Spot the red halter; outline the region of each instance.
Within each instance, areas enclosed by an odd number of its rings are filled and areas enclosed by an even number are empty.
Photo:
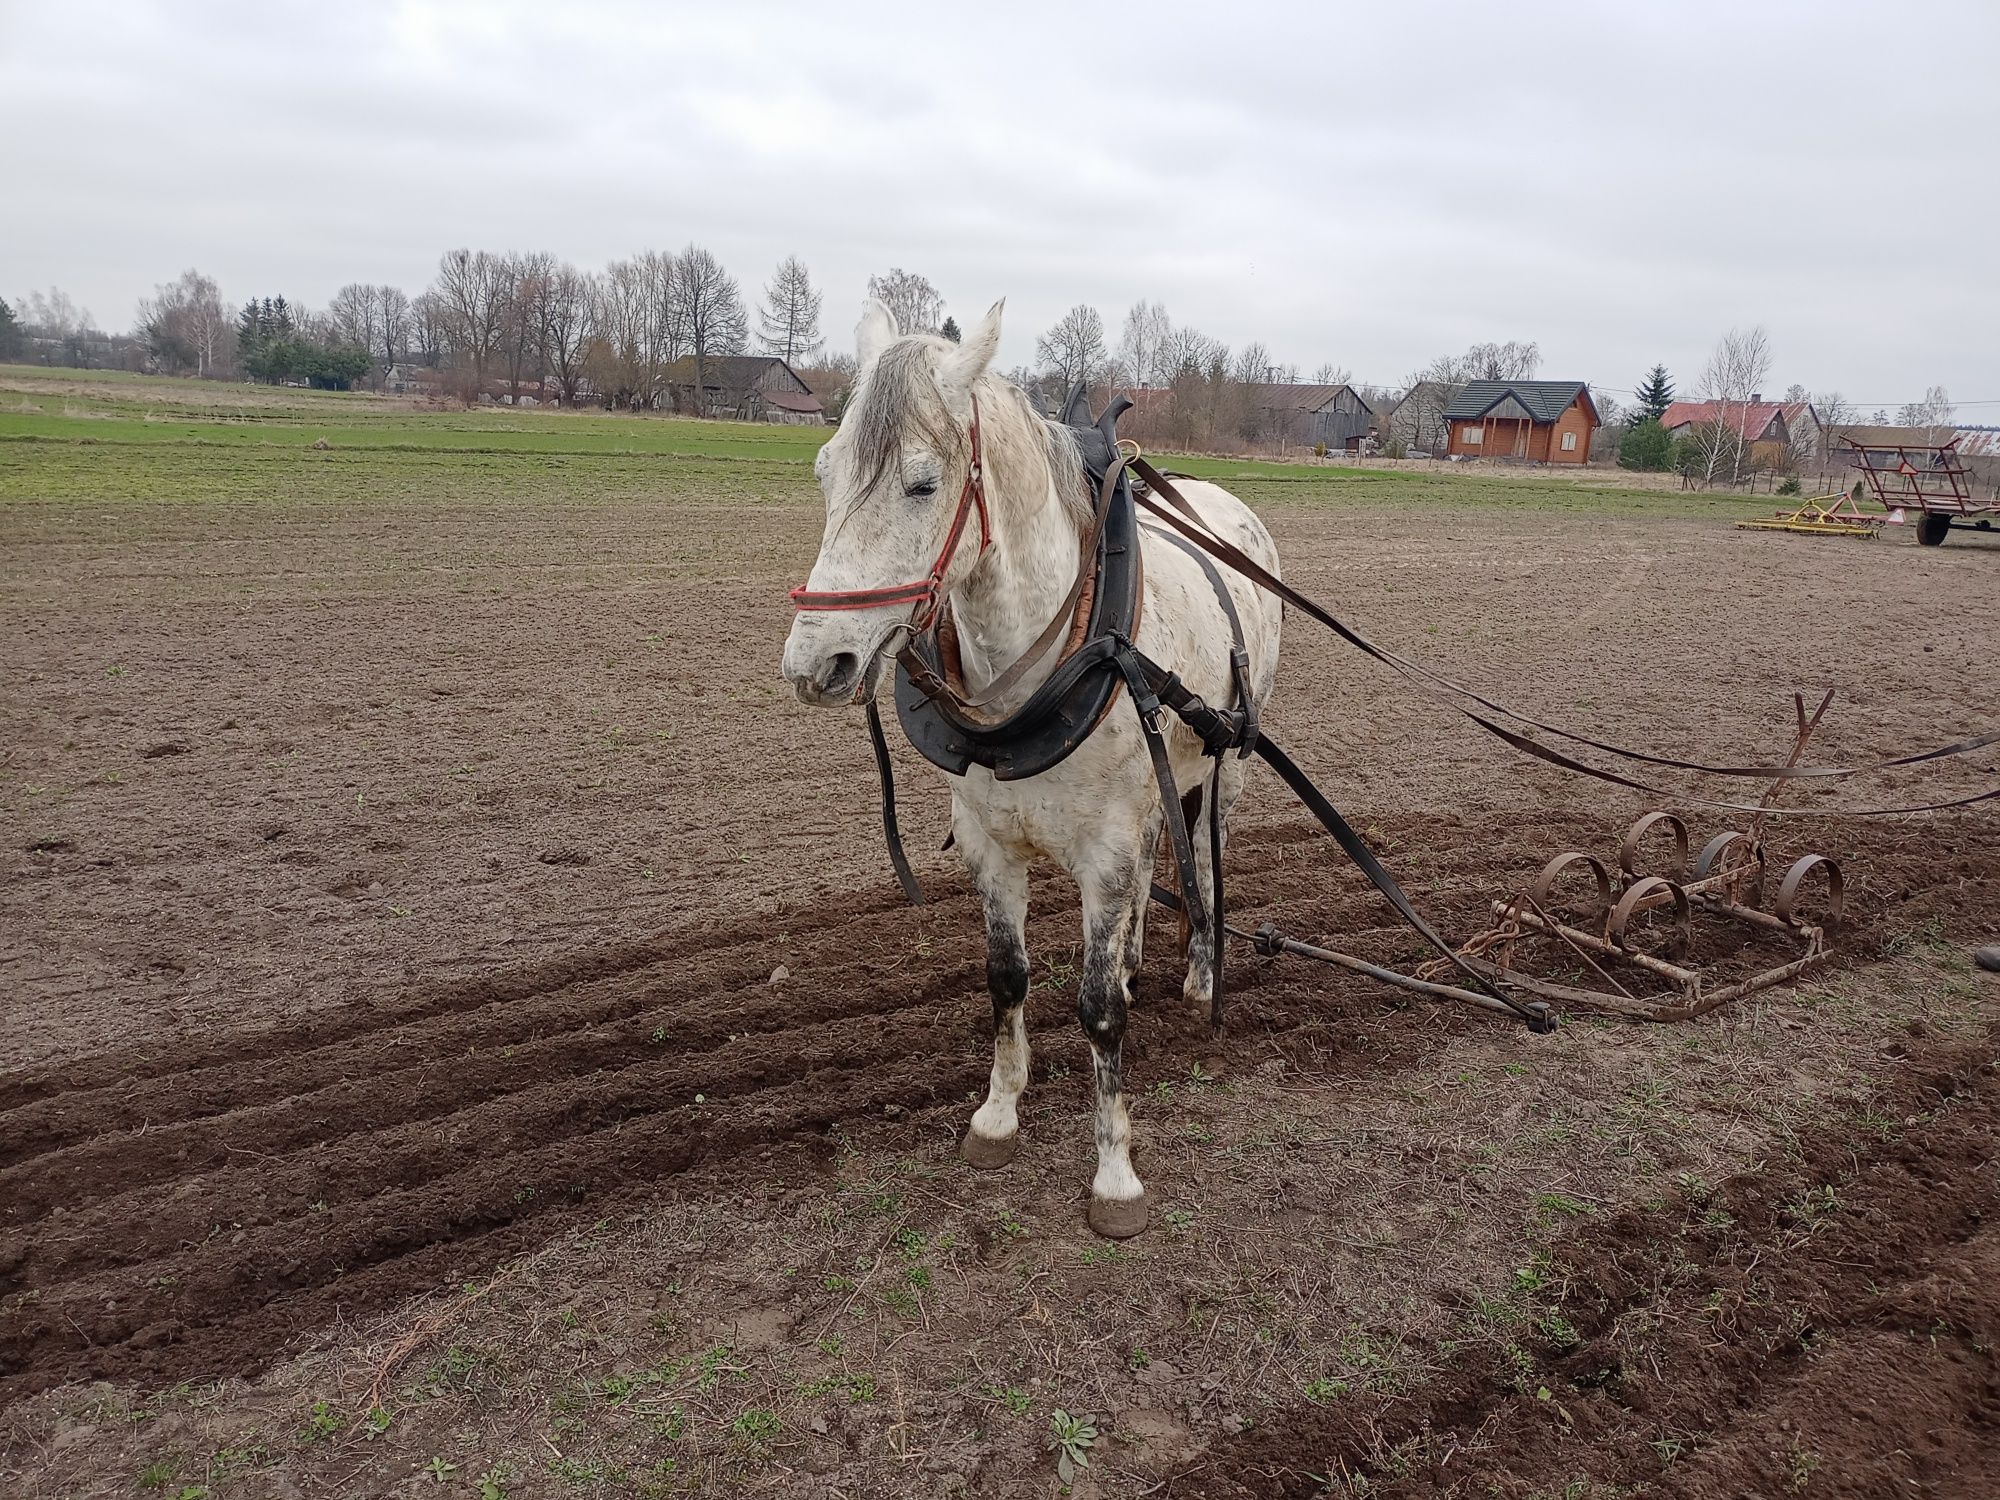
[[[942,582],[960,543],[971,510],[976,508],[981,529],[981,555],[991,545],[990,524],[984,491],[977,403],[973,398],[970,430],[970,467],[954,517],[938,555],[925,578],[903,584],[856,590],[814,591],[802,586],[789,590],[796,611],[832,611],[872,609],[907,603],[917,606],[910,623],[913,629],[920,632],[928,627],[937,613]]]

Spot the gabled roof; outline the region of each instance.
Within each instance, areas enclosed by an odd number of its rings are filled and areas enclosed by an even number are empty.
[[[1669,405],[1661,420],[1661,425],[1670,431],[1683,425],[1716,423],[1737,430],[1746,441],[1759,441],[1771,436],[1770,430],[1775,419],[1782,423],[1784,408],[1782,403],[1764,402],[1677,401]]]
[[[1253,405],[1264,409],[1289,410],[1316,413],[1335,403],[1350,387],[1344,384],[1258,383],[1247,387]],[[1372,408],[1355,391],[1354,398],[1364,412],[1372,413]]]
[[[1586,383],[1578,381],[1475,380],[1468,383],[1445,407],[1443,416],[1448,419],[1477,419],[1485,416],[1511,396],[1538,422],[1553,423],[1582,395],[1588,400]]]
[[[726,390],[749,390],[775,366],[801,391],[810,389],[784,361],[774,356],[732,355],[714,355],[702,360],[704,382],[708,387]],[[663,373],[668,384],[691,384],[695,377],[695,361],[693,356],[684,356],[669,363]]]

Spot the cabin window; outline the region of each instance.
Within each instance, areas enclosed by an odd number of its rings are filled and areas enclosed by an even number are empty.
[[[1562,436],[1561,450],[1567,452],[1576,451],[1577,441],[1577,435],[1573,432],[1565,432]]]
[[[1462,430],[1463,441],[1469,445],[1477,445],[1483,442],[1483,429],[1469,427]]]

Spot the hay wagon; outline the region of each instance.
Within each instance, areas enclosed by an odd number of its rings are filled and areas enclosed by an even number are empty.
[[[1924,446],[1881,444],[1846,439],[1850,462],[1894,523],[1901,523],[1907,515],[1914,515],[1919,543],[1929,546],[1941,545],[1954,523],[1990,531],[1995,516],[2000,514],[2000,499],[1974,499],[1969,475],[1957,448],[1958,438],[1941,444]]]

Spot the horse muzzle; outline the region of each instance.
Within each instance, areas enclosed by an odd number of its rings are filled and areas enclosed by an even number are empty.
[[[837,639],[823,639],[826,633],[804,619],[796,623],[787,641],[782,660],[783,674],[801,703],[814,706],[843,706],[868,702],[877,687],[886,658],[885,649],[896,633],[894,629],[863,647]]]

